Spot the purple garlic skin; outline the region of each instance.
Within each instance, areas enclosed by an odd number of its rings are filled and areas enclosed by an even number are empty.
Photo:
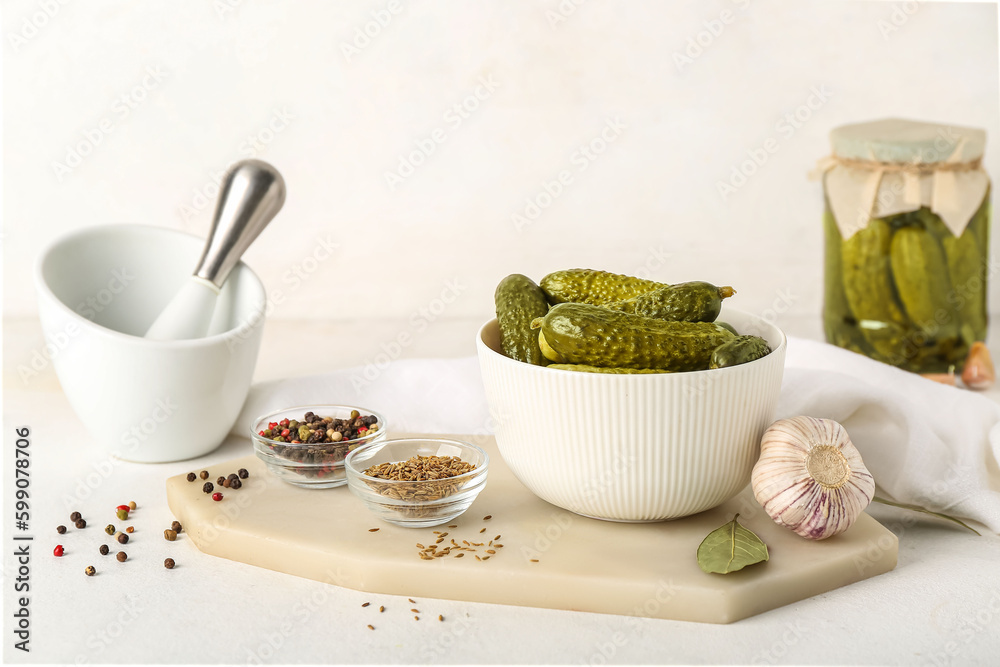
[[[760,457],[753,469],[751,480],[755,498],[774,521],[809,539],[820,540],[834,536],[848,529],[871,502],[875,492],[875,482],[843,426],[832,420],[801,416],[777,421],[768,428],[762,439]]]

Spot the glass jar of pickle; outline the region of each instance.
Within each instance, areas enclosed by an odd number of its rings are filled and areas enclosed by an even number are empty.
[[[820,162],[825,198],[825,288],[823,314],[827,342],[920,374],[961,371],[973,342],[985,340],[988,322],[986,292],[989,273],[989,179],[981,164],[986,137],[983,130],[894,119],[838,127],[831,133],[832,155]]]

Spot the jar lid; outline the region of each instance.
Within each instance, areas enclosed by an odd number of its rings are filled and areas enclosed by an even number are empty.
[[[892,163],[908,163],[931,164],[944,162],[963,163],[977,160],[983,157],[987,133],[981,129],[901,119],[891,118],[861,123],[840,126],[831,131],[830,138],[833,153],[837,158]]]

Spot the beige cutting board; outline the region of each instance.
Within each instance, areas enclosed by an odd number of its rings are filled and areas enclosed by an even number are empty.
[[[439,598],[716,623],[728,623],[892,570],[897,562],[898,538],[865,513],[846,533],[821,542],[811,542],[772,522],[754,500],[749,490],[718,508],[676,521],[640,524],[606,522],[575,515],[538,499],[515,478],[503,461],[492,438],[447,436],[476,442],[486,449],[492,458],[487,486],[466,513],[449,523],[458,527],[404,528],[378,521],[346,487],[312,491],[291,486],[268,474],[263,464],[252,455],[208,468],[211,481],[245,466],[251,475],[240,490],[222,489],[225,498],[217,503],[201,491],[203,480],[188,483],[183,475],[166,481],[169,506],[194,544],[205,553],[303,577],[364,591],[423,598]],[[769,547],[771,560],[728,575],[706,574],[699,569],[694,555],[701,541],[711,531],[732,519],[738,511],[742,524],[757,533]],[[429,546],[437,536],[432,531],[448,531],[444,543],[487,542],[499,534],[502,546],[486,561],[476,561],[475,555],[486,556],[486,545],[460,558],[419,559],[417,543]]]

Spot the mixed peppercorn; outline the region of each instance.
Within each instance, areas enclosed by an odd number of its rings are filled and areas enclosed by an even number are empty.
[[[302,464],[302,468],[291,467],[295,472],[308,477],[324,477],[335,473],[335,468],[341,467],[346,456],[351,450],[369,441],[380,431],[379,419],[374,415],[363,415],[354,409],[348,418],[323,417],[307,411],[301,420],[287,419],[267,423],[267,428],[259,430],[257,435],[264,440],[263,444],[277,456],[294,463]]]

